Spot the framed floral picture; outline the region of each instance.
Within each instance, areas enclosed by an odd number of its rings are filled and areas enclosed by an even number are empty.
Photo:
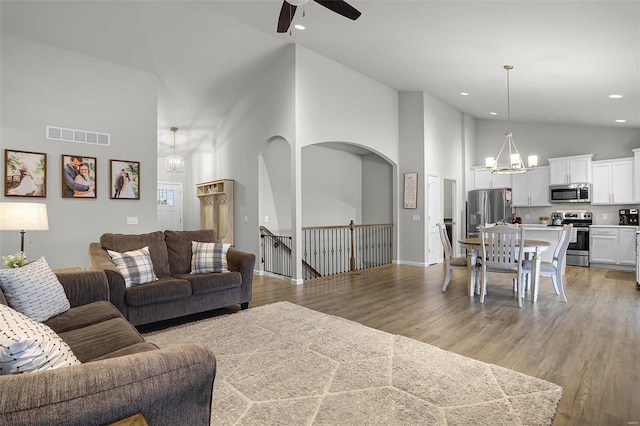
[[[42,153],[5,149],[5,161],[4,196],[27,197],[46,197],[46,178],[47,170],[46,166],[47,160],[47,153]]]
[[[97,191],[96,178],[96,167],[97,162],[95,157],[89,157],[77,155],[68,155],[62,154],[62,198],[96,198]]]
[[[129,199],[140,200],[140,162],[125,160],[112,160],[110,162],[110,199]]]

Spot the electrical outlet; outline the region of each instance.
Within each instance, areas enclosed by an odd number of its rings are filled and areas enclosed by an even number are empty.
[[[267,216],[264,217],[264,222],[267,223],[268,223],[269,219],[269,217]]]
[[[526,220],[530,219],[530,215],[529,214],[525,214],[525,219],[528,219]]]
[[[607,220],[608,219],[608,215],[607,213],[603,213],[603,220]]]
[[[244,216],[244,222],[247,223],[248,221],[248,216]]]

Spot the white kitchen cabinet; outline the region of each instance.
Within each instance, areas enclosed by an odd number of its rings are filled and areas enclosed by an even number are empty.
[[[550,185],[577,183],[591,183],[591,175],[592,167],[591,163],[593,154],[586,154],[577,156],[565,157],[549,158],[549,177]]]
[[[636,263],[636,227],[619,228],[619,241],[618,264],[635,267]]]
[[[634,202],[640,203],[640,148],[635,148],[637,149],[633,149],[634,157],[634,171],[633,175],[634,197]]]
[[[514,207],[531,206],[549,206],[549,166],[536,167],[526,173],[516,174],[512,175],[512,203]]]
[[[633,203],[634,196],[633,189],[633,178],[634,158],[625,158],[621,159],[596,161],[592,162],[592,204],[628,204]]]
[[[474,189],[503,188],[511,188],[511,174],[494,174],[487,168],[482,166],[472,167],[474,179]]]
[[[594,266],[614,266],[629,269],[635,267],[635,235],[637,228],[634,226],[592,226],[590,229],[590,263]]]

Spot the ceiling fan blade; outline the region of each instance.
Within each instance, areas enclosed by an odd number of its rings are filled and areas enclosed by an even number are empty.
[[[298,6],[292,5],[285,0],[283,3],[280,13],[278,21],[277,30],[278,33],[286,33],[289,29],[297,8]]]
[[[315,0],[316,2],[329,9],[339,14],[352,20],[355,20],[359,18],[362,13],[344,1],[342,0]]]

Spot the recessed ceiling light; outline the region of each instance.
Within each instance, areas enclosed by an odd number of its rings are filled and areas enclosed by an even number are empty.
[[[465,96],[469,96],[469,93],[467,92],[460,92],[460,95]]]
[[[618,99],[623,97],[622,95],[616,94],[612,94],[608,96],[609,98],[614,99]]]
[[[496,116],[499,114],[495,112],[490,112],[490,115]]]
[[[306,28],[305,26],[300,24],[296,24],[295,26],[294,24],[294,28],[298,29],[299,30],[305,30]]]
[[[618,123],[625,123],[628,121],[624,119],[616,119],[615,122]]]

